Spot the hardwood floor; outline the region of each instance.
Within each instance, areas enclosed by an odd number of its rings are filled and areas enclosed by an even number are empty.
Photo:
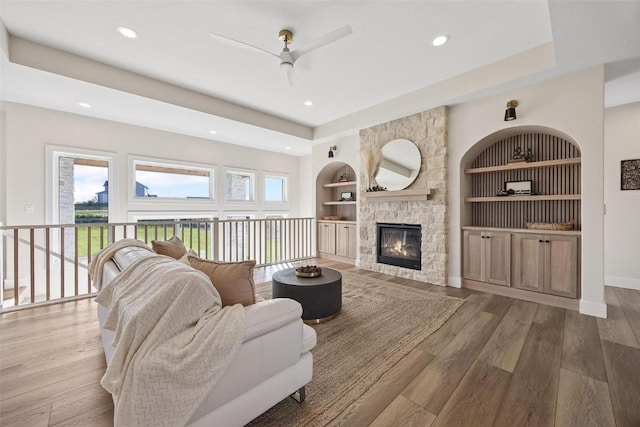
[[[434,292],[463,298],[466,302],[441,328],[421,343],[379,379],[377,383],[332,421],[330,425],[426,426],[640,426],[640,291],[605,288],[610,318],[596,319],[563,309],[463,289],[445,288],[357,269],[347,265],[323,260],[309,262]],[[93,300],[89,299],[1,314],[0,319],[0,425],[29,427],[67,425],[92,426],[112,426],[113,408],[110,395],[98,385],[105,367]],[[292,266],[285,264],[256,269],[254,276],[257,283],[270,280],[274,271]]]

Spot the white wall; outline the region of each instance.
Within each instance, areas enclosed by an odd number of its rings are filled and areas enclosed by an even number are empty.
[[[604,227],[603,132],[604,69],[601,66],[510,92],[499,96],[492,96],[476,101],[449,107],[449,157],[450,225],[449,282],[458,283],[461,278],[461,225],[460,213],[463,196],[460,191],[461,177],[461,161],[465,153],[485,136],[506,128],[520,126],[544,126],[556,129],[566,134],[579,144],[582,154],[582,261],[581,268],[582,282],[580,312],[602,317],[606,317],[606,305],[604,301]],[[514,98],[520,104],[517,110],[518,120],[510,122],[503,122],[506,101]]]
[[[297,197],[303,187],[309,187],[308,177],[300,177],[298,157],[234,145],[67,113],[14,103],[3,103],[1,109],[6,115],[5,123],[6,168],[0,172],[6,191],[6,200],[0,200],[6,210],[6,225],[46,224],[46,197],[45,178],[46,146],[56,146],[86,150],[97,150],[110,153],[116,158],[116,171],[115,182],[110,182],[110,187],[115,190],[117,211],[115,217],[109,221],[126,222],[133,211],[187,211],[185,201],[149,203],[129,203],[127,193],[128,167],[128,156],[133,155],[185,162],[191,162],[218,167],[217,185],[219,201],[222,187],[223,167],[230,167],[256,170],[260,179],[262,172],[274,172],[289,175],[291,201],[283,205],[264,204],[259,202],[252,204],[227,204],[227,210],[252,211],[288,210],[291,216],[298,216],[300,211]],[[196,210],[204,214],[222,216],[223,203],[198,201],[190,211]],[[25,215],[25,204],[34,205],[34,215]],[[257,194],[261,194],[260,183],[259,178],[256,187]]]
[[[640,290],[640,264],[638,260],[640,253],[640,226],[638,222],[640,218],[640,190],[620,190],[621,180],[620,174],[621,160],[640,159],[640,102],[626,105],[605,109],[604,121],[605,161],[605,200],[607,211],[605,218],[605,283],[609,285],[636,289]]]

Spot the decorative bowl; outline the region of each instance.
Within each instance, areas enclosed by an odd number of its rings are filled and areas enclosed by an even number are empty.
[[[306,266],[302,267],[295,268],[295,272],[296,276],[306,278],[311,278],[320,276],[322,272],[321,268],[320,268],[316,266]]]

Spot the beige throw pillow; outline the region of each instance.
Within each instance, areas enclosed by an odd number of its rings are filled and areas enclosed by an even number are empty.
[[[253,279],[253,269],[256,263],[255,261],[229,262],[221,262],[205,260],[193,255],[187,254],[187,258],[191,266],[204,273],[209,277],[213,285],[221,296],[223,306],[233,305],[238,303],[247,306],[255,303],[255,287]]]
[[[187,250],[180,238],[174,235],[172,238],[166,241],[156,241],[154,240],[151,242],[153,251],[160,255],[165,255],[173,258],[178,260],[186,254]]]

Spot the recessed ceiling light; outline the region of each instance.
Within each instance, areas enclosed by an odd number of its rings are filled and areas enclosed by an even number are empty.
[[[433,45],[436,46],[441,46],[448,42],[449,40],[449,36],[447,35],[439,35],[441,36],[437,36],[432,42]]]
[[[83,102],[78,102],[78,104],[77,105],[82,107],[85,108],[91,108],[91,105],[89,103]]]
[[[217,131],[213,130],[210,130],[209,133],[213,135],[217,134]]]
[[[313,105],[312,101],[308,100],[304,102],[304,105],[307,106],[311,106]]]
[[[286,146],[285,149],[287,150],[291,150],[291,147],[290,146]]]
[[[122,26],[118,27],[117,26],[117,31],[123,36],[130,39],[134,39],[138,37],[138,33],[134,30],[130,28]]]

